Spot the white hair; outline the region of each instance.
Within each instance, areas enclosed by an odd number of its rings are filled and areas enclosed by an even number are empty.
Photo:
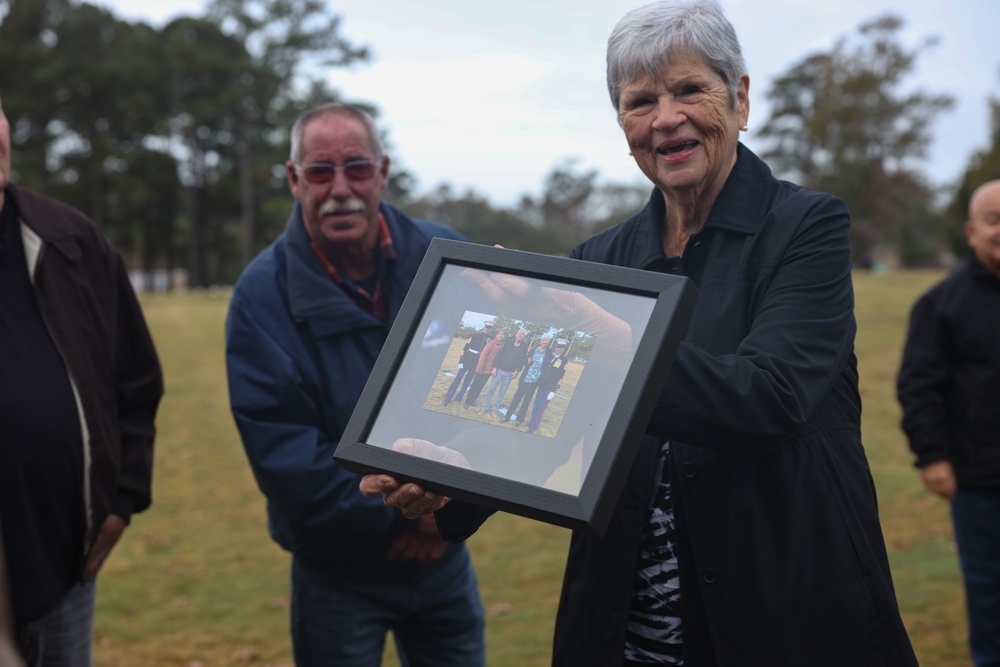
[[[617,24],[609,37],[607,51],[607,85],[613,106],[619,111],[621,88],[643,75],[657,76],[667,66],[672,55],[692,53],[702,57],[709,66],[721,76],[729,92],[732,103],[736,104],[738,86],[746,68],[736,33],[717,0],[661,0],[630,11]]]

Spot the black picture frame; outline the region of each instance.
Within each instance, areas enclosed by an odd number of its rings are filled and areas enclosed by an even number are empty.
[[[360,473],[385,472],[457,499],[574,529],[587,529],[603,535],[697,299],[697,290],[689,278],[443,239],[433,239],[422,262],[333,457],[343,468]],[[502,348],[481,335],[489,318],[509,346],[503,363],[533,350],[501,399],[496,414],[484,406],[487,398],[495,406],[502,382],[485,373],[489,356]],[[446,398],[470,377],[480,390],[471,409]],[[522,380],[529,390],[535,375],[535,395],[528,404],[512,406]],[[483,376],[472,372],[474,364],[483,366]]]

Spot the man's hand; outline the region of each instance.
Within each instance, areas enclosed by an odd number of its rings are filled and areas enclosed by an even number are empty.
[[[127,524],[122,517],[112,514],[106,519],[100,529],[85,562],[83,577],[90,578],[96,576],[110,552],[119,540]]]
[[[951,463],[946,460],[941,460],[927,465],[921,468],[921,478],[926,488],[930,491],[950,501],[953,497],[957,488],[954,469]]]
[[[367,497],[382,495],[384,504],[401,509],[405,517],[415,519],[434,512],[449,502],[450,498],[432,492],[415,483],[402,484],[393,476],[386,474],[369,474],[363,476],[359,484],[360,492]],[[404,437],[393,444],[393,450],[465,468],[471,467],[465,457],[456,450],[435,445],[429,441]]]
[[[393,476],[386,474],[368,474],[363,476],[359,484],[359,489],[364,496],[371,497],[381,494],[385,505],[400,509],[405,517],[415,519],[434,512],[449,502],[450,498],[436,494],[415,483],[408,483],[402,484]]]
[[[418,522],[416,530],[405,530],[394,539],[387,555],[389,561],[401,560],[432,561],[438,559],[444,554],[447,544],[441,537],[432,514],[421,516]]]

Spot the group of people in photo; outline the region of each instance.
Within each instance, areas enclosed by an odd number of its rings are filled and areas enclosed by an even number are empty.
[[[473,333],[462,347],[456,372],[438,406],[445,407],[454,402],[481,419],[489,419],[501,424],[513,423],[533,434],[539,429],[548,406],[558,392],[570,361],[567,355],[571,340],[548,333],[539,334],[536,341],[529,340],[525,323],[512,323],[512,335],[505,328],[494,332],[496,321],[488,318],[479,330]],[[506,401],[508,390],[516,384],[512,398]],[[571,395],[560,397],[568,402]]]

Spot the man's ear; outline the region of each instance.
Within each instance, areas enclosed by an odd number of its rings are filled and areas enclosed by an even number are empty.
[[[298,190],[299,184],[299,174],[297,169],[295,163],[290,160],[286,162],[286,169],[290,190],[295,198],[299,200],[299,194]]]

